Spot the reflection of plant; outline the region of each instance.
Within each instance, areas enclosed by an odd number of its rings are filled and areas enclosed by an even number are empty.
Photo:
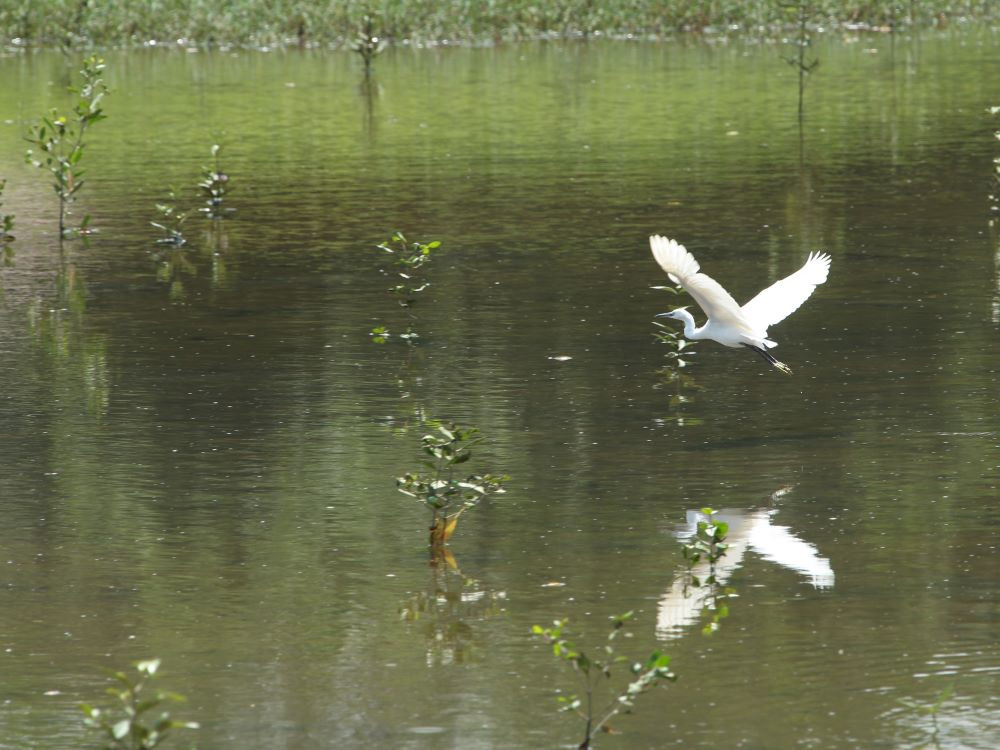
[[[79,166],[85,150],[85,135],[90,126],[105,118],[100,103],[108,90],[101,76],[105,66],[104,61],[93,55],[84,60],[81,72],[83,84],[79,90],[71,88],[71,92],[78,93],[79,97],[70,115],[60,114],[53,108],[48,117],[43,117],[40,124],[30,127],[27,140],[33,145],[27,152],[28,163],[50,172],[54,179],[53,187],[59,199],[59,221],[60,239],[71,233],[84,234],[88,232],[90,216],[86,215],[77,229],[71,230],[66,227],[68,208],[84,184],[83,171]]]
[[[468,658],[473,632],[469,623],[486,619],[503,612],[506,595],[504,591],[494,592],[484,587],[480,581],[463,575],[447,547],[442,547],[440,559],[432,559],[430,583],[426,589],[416,592],[406,600],[400,608],[400,619],[409,624],[422,628],[426,636],[428,663],[452,664],[464,662]]]
[[[223,210],[222,206],[226,195],[230,190],[229,184],[229,177],[223,170],[221,164],[221,144],[212,144],[211,151],[213,161],[212,165],[202,167],[202,181],[197,184],[205,198],[206,205],[199,210],[213,217],[220,217]]]
[[[372,62],[385,48],[387,44],[386,40],[378,35],[374,28],[374,18],[372,13],[365,13],[356,37],[350,48],[361,56],[366,77],[370,75]]]
[[[156,692],[150,697],[143,693],[148,681],[154,678],[160,664],[158,659],[137,662],[135,666],[140,676],[134,680],[123,672],[112,672],[113,676],[120,686],[108,688],[107,692],[117,698],[120,704],[117,712],[106,712],[87,704],[81,705],[87,726],[101,731],[105,738],[104,750],[150,750],[168,739],[172,730],[182,728],[195,729],[199,727],[198,723],[175,720],[165,711],[156,719],[146,718],[148,713],[166,701],[178,702],[184,700],[183,696],[173,693]]]
[[[151,225],[161,230],[164,235],[155,241],[159,244],[169,244],[177,246],[185,245],[186,241],[181,228],[189,213],[177,210],[177,195],[172,187],[168,191],[168,202],[154,204],[160,216],[160,222],[150,221]]]
[[[427,434],[422,437],[422,451],[430,457],[423,462],[431,471],[427,474],[408,473],[397,479],[397,487],[399,491],[420,501],[432,511],[432,523],[430,529],[430,545],[437,548],[453,535],[460,515],[466,510],[476,505],[487,496],[504,492],[502,484],[509,477],[486,474],[472,474],[461,480],[454,478],[454,467],[471,459],[471,448],[481,442],[477,428],[438,424],[436,433]]]
[[[717,580],[715,567],[718,560],[724,556],[729,546],[725,542],[729,528],[727,523],[716,518],[717,511],[707,507],[701,509],[702,518],[697,523],[695,533],[682,546],[682,552],[688,568],[688,586],[703,590],[701,594],[705,603],[703,610],[708,614],[708,621],[703,629],[703,633],[710,634],[718,630],[721,620],[729,615],[728,599],[736,597],[735,589],[722,587]],[[704,560],[707,564],[709,574],[703,579],[694,574],[694,567]]]
[[[623,686],[610,690],[612,697],[602,710],[595,706],[595,689],[601,677],[612,682],[612,669],[628,659],[615,653],[615,642],[620,633],[629,638],[631,634],[623,629],[633,615],[631,611],[612,618],[612,629],[597,657],[590,656],[565,637],[567,630],[567,620],[556,620],[551,628],[534,625],[531,632],[545,638],[552,647],[554,656],[566,662],[581,675],[585,685],[584,699],[574,695],[559,698],[563,711],[574,711],[585,720],[584,740],[577,746],[582,750],[591,748],[594,736],[601,732],[610,732],[609,722],[616,714],[631,712],[639,695],[663,680],[675,681],[677,676],[669,669],[670,657],[656,650],[643,662],[631,662],[629,670],[634,679]]]
[[[197,268],[188,256],[186,250],[175,244],[169,249],[158,255],[159,265],[156,272],[157,280],[163,283],[169,284],[169,298],[174,301],[182,301],[186,296],[186,291],[183,279],[184,275],[193,276],[197,274]]]
[[[14,225],[14,216],[11,214],[0,214],[0,242],[11,242],[14,238],[11,233]],[[2,197],[4,189],[6,185],[6,180],[0,180],[0,209],[3,205]]]
[[[393,264],[398,267],[397,274],[402,281],[389,289],[393,294],[397,295],[399,306],[407,311],[409,320],[404,332],[397,336],[409,344],[414,344],[419,336],[413,329],[414,314],[413,309],[417,302],[417,296],[431,285],[423,278],[424,268],[432,259],[432,251],[440,247],[440,241],[433,241],[428,243],[408,242],[403,233],[397,232],[388,240],[377,246],[393,256]],[[372,329],[370,335],[374,343],[384,344],[392,335],[386,326],[381,325]]]

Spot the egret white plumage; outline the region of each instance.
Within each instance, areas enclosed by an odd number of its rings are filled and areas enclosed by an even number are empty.
[[[824,253],[811,253],[801,269],[766,288],[741,307],[720,284],[700,271],[699,264],[683,245],[666,237],[652,235],[650,243],[654,258],[673,281],[683,287],[699,305],[707,316],[707,322],[698,328],[692,315],[683,307],[657,316],[681,320],[684,324],[684,336],[691,340],[711,339],[730,348],[744,346],[755,351],[782,373],[791,374],[791,369],[766,350],[778,345],[768,338],[768,328],[784,319],[801,306],[818,285],[826,282],[832,257]]]

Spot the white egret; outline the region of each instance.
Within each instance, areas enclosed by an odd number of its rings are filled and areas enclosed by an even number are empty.
[[[801,306],[818,285],[826,282],[832,257],[824,253],[810,253],[806,263],[796,272],[766,288],[741,307],[720,284],[700,271],[700,265],[682,244],[662,236],[652,235],[650,243],[654,258],[674,282],[681,285],[699,305],[708,318],[703,326],[697,327],[693,317],[684,307],[658,315],[684,321],[684,337],[691,340],[709,339],[730,347],[745,346],[755,351],[782,373],[791,374],[791,369],[766,350],[778,345],[767,337],[768,328],[784,319]]]

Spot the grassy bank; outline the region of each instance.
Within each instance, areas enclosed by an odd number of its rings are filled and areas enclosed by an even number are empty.
[[[388,0],[365,2],[358,0],[119,0],[113,3],[96,0],[0,0],[0,43],[71,46],[140,44],[152,41],[201,45],[340,45],[353,39],[367,10],[375,12],[379,33],[392,40],[455,41],[511,40],[549,36],[572,36],[585,34],[659,36],[680,32],[774,31],[791,23],[798,10],[779,0],[716,0],[708,3],[677,0]],[[874,27],[939,26],[996,15],[996,4],[990,0],[885,0],[840,2],[820,0],[808,4],[813,25],[863,24]]]

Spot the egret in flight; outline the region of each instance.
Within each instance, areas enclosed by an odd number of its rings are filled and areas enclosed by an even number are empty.
[[[756,352],[782,373],[791,374],[791,369],[766,350],[778,345],[767,337],[768,328],[784,319],[801,306],[818,285],[826,282],[832,257],[824,253],[811,253],[801,269],[766,288],[741,307],[720,284],[700,271],[700,265],[682,244],[654,234],[649,240],[654,257],[673,282],[682,286],[699,305],[707,316],[706,324],[696,328],[694,318],[684,307],[658,315],[684,321],[684,337],[691,340],[710,339],[729,347],[744,346]]]

